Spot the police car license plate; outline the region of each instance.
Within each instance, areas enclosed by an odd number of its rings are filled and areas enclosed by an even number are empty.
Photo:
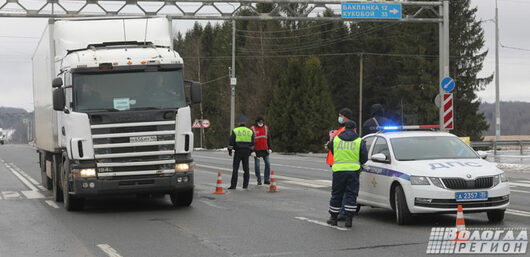
[[[455,194],[455,198],[457,202],[460,201],[470,201],[483,200],[487,200],[488,198],[488,192],[486,191],[480,191],[476,192],[456,192]]]
[[[157,141],[157,136],[139,136],[135,137],[130,137],[130,143],[138,143],[149,142],[153,142]]]

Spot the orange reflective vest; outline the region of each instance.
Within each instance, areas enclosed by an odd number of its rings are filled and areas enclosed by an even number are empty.
[[[326,163],[331,166],[333,165],[334,161],[333,152],[332,154],[331,149],[328,153],[326,160]],[[337,130],[335,134],[331,136],[330,141],[336,136],[345,131],[345,126],[344,126]]]

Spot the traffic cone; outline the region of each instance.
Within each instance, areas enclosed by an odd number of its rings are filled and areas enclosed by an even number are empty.
[[[458,205],[457,215],[456,222],[456,240],[454,241],[461,241],[463,240],[459,240],[460,233],[464,233],[465,229],[466,230],[465,226],[465,222],[462,205]]]
[[[215,194],[224,194],[223,187],[222,188],[221,172],[218,172],[218,174],[216,190],[214,193]]]
[[[269,190],[269,194],[270,193],[280,192],[279,191],[277,188],[274,176],[274,171],[271,171],[270,181],[271,183]]]

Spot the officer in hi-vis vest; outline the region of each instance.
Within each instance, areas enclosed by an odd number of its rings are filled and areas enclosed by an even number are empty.
[[[355,133],[356,123],[348,120],[345,124],[345,131],[332,139],[327,147],[332,151],[333,157],[333,162],[332,169],[333,173],[332,182],[332,194],[329,209],[331,216],[327,223],[333,226],[337,226],[337,219],[343,200],[345,196],[344,207],[346,214],[345,223],[345,227],[352,227],[352,218],[356,210],[357,206],[356,200],[358,195],[359,187],[359,177],[361,170],[361,165],[367,161],[368,154],[364,141]]]
[[[240,162],[241,161],[243,165],[244,174],[243,177],[243,189],[247,189],[249,182],[249,157],[251,153],[254,149],[254,135],[251,129],[247,128],[245,124],[249,119],[243,115],[239,115],[238,120],[239,127],[234,128],[231,134],[229,141],[228,151],[230,156],[232,156],[232,150],[236,150],[233,159],[233,171],[231,181],[231,186],[227,189],[235,189],[237,185],[238,179],[238,173]]]

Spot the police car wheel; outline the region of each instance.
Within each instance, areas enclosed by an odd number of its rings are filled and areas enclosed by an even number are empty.
[[[361,204],[357,204],[357,207],[355,212],[357,215],[360,211],[362,205]]]
[[[407,205],[405,196],[402,187],[398,185],[395,189],[394,192],[394,204],[395,208],[396,220],[397,224],[402,225],[404,225],[408,223],[410,219],[411,215]]]
[[[487,212],[487,215],[489,222],[495,223],[500,222],[502,222],[504,218],[505,210],[492,210]]]

